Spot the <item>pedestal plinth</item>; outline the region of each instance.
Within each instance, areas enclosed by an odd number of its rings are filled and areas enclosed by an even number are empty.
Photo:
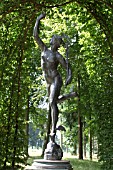
[[[70,161],[62,160],[43,160],[37,159],[36,161],[35,159],[32,165],[33,166],[26,167],[25,170],[54,170],[52,169],[57,170],[73,170],[72,165],[71,167]]]
[[[63,152],[60,146],[61,145],[59,145],[56,143],[51,141],[51,143],[50,141],[47,145],[47,148],[45,149],[44,156],[44,160],[61,160],[63,156]]]

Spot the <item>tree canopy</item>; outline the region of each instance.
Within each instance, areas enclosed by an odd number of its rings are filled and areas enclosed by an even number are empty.
[[[1,14],[0,18],[1,24],[1,42],[0,79],[0,106],[0,126],[1,130],[0,137],[0,147],[1,153],[0,157],[1,167],[5,168],[8,166],[15,168],[18,163],[27,161],[28,135],[29,122],[33,122],[37,128],[42,130],[42,135],[46,131],[46,127],[48,111],[45,104],[42,109],[42,103],[47,101],[45,82],[44,81],[40,64],[40,50],[35,43],[33,37],[33,28],[37,17],[41,12],[46,12],[46,18],[41,23],[41,30],[40,34],[45,43],[49,46],[49,39],[53,34],[68,35],[68,38],[64,36],[65,43],[68,43],[69,52],[69,61],[71,65],[73,73],[73,79],[71,84],[66,90],[64,86],[62,89],[62,93],[68,92],[72,90],[76,91],[79,95],[79,100],[73,99],[66,101],[60,105],[61,116],[63,116],[64,122],[68,132],[67,137],[70,141],[74,148],[78,141],[77,134],[79,130],[78,125],[78,118],[80,115],[82,126],[82,133],[87,139],[90,133],[90,138],[97,138],[98,144],[98,157],[101,162],[102,160],[102,169],[113,169],[113,96],[113,28],[113,0],[69,0],[62,1],[58,0],[30,0],[32,1],[24,0],[5,0],[1,2]],[[60,51],[65,57],[65,49],[60,47]],[[66,77],[66,73],[60,68],[59,68],[64,78]],[[72,138],[68,138],[72,134]]]

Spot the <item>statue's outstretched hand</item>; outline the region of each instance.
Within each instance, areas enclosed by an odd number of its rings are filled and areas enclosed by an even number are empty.
[[[43,17],[44,19],[46,15],[47,14],[43,13],[41,14],[36,18],[39,20],[43,19]]]

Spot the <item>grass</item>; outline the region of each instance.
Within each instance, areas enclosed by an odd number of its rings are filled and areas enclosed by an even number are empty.
[[[40,156],[30,156],[27,161],[27,165],[32,165],[33,161],[33,160],[38,159],[42,159],[42,157]]]
[[[87,160],[79,160],[75,158],[70,158],[65,160],[69,160],[73,168],[73,170],[100,170],[100,164],[98,162]]]

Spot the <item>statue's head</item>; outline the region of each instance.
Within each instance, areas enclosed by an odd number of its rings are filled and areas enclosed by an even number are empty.
[[[63,41],[61,36],[57,35],[53,35],[50,41],[50,45],[54,47],[52,48],[59,48],[62,43],[63,45]]]

